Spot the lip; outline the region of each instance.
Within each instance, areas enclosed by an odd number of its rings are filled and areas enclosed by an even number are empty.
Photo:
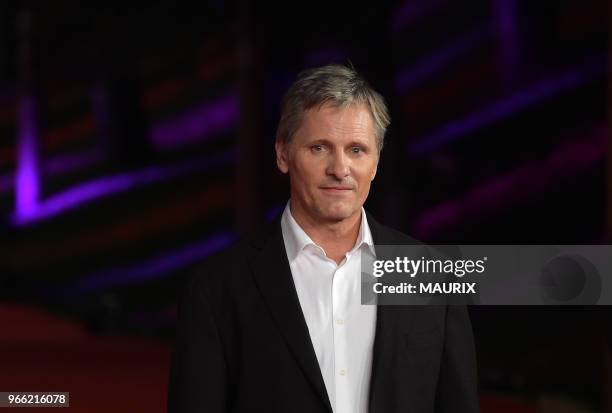
[[[354,189],[353,188],[347,187],[341,187],[332,186],[328,187],[320,187],[321,190],[326,193],[333,194],[345,194],[350,192]]]

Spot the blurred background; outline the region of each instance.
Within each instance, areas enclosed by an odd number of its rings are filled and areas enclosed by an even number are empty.
[[[0,8],[0,391],[70,391],[72,411],[165,412],[166,388],[179,293],[200,262],[281,213],[288,196],[288,180],[275,169],[273,145],[281,97],[301,69],[331,63],[352,63],[388,101],[392,119],[376,180],[366,207],[382,222],[432,244],[606,244],[612,233],[612,150],[608,125],[609,106],[610,6],[606,0],[388,0],[364,4],[316,1],[276,4],[266,2],[209,0],[187,8],[168,1],[149,2],[146,6],[95,7],[83,2],[62,0],[51,2],[2,1]],[[609,306],[560,308],[476,307],[471,309],[478,351],[482,412],[612,412],[611,345],[612,318]]]

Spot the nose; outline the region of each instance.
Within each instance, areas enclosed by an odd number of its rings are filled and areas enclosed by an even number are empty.
[[[339,151],[334,154],[334,155],[329,157],[329,160],[326,171],[327,174],[334,177],[340,181],[344,180],[350,173],[350,169],[349,160],[343,152]]]

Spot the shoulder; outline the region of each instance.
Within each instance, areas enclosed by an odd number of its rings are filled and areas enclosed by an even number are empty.
[[[208,291],[207,295],[214,295],[232,285],[236,286],[250,279],[253,264],[262,250],[271,246],[279,250],[277,254],[284,253],[284,248],[280,226],[280,221],[275,221],[266,225],[253,234],[240,239],[230,246],[208,257],[197,266],[189,279],[187,287],[203,291]],[[277,242],[280,236],[281,243]]]
[[[197,265],[190,278],[188,284],[188,288],[202,290],[214,290],[218,288],[236,274],[243,274],[248,267],[246,263],[252,249],[247,240],[240,240],[230,246],[208,257]]]
[[[366,212],[368,222],[375,244],[384,245],[420,245],[424,243],[402,232],[382,224],[375,219],[369,212]]]

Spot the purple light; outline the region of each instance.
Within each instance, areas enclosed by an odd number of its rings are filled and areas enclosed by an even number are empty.
[[[238,102],[236,96],[230,95],[215,103],[202,106],[174,118],[159,123],[152,128],[151,139],[157,147],[161,149],[179,146],[199,139],[234,125],[238,115]],[[58,155],[52,158],[40,161],[43,176],[56,176],[91,166],[104,160],[106,156],[100,148],[93,148],[82,152]],[[0,175],[0,193],[8,192],[14,188],[15,175],[11,174]],[[98,111],[102,112],[103,106],[100,102],[102,92],[97,90],[92,94],[96,99]],[[25,181],[30,182],[31,178]],[[182,133],[187,133],[183,137]],[[20,144],[20,148],[25,147]]]
[[[153,145],[159,149],[165,149],[177,147],[195,142],[219,132],[230,129],[236,125],[239,115],[240,101],[238,95],[233,93],[224,97],[218,101],[201,105],[180,115],[160,121],[153,125],[151,129],[150,139]]]
[[[141,282],[159,277],[170,272],[186,267],[231,245],[234,240],[234,235],[230,232],[221,232],[203,241],[160,256],[145,262],[125,267],[115,268],[99,271],[89,275],[68,288],[62,290],[60,294],[79,293],[84,293],[119,285],[123,285]]]
[[[540,160],[522,166],[510,172],[494,178],[468,191],[462,196],[434,207],[422,214],[416,219],[415,228],[418,236],[425,237],[433,236],[462,223],[468,223],[482,217],[484,211],[497,211],[516,204],[530,196],[536,195],[544,192],[548,189],[563,182],[564,178],[574,176],[594,166],[605,157],[608,150],[608,144],[607,129],[596,129],[592,136],[584,137],[564,145],[554,151],[544,161]]]
[[[55,176],[81,169],[100,162],[105,159],[105,156],[98,147],[81,152],[72,154],[64,154],[42,161],[41,169],[44,176]],[[15,176],[12,172],[0,176],[0,193],[4,193],[13,189],[15,184]]]
[[[591,63],[580,68],[571,70],[561,75],[542,81],[534,86],[520,91],[464,118],[450,123],[443,126],[429,135],[417,139],[408,145],[408,150],[411,155],[418,156],[426,155],[441,146],[477,130],[487,126],[512,114],[544,100],[548,99],[565,90],[571,90],[605,73],[605,66],[599,62],[595,64]]]
[[[98,179],[75,186],[59,194],[53,196],[40,203],[27,216],[13,215],[12,220],[13,225],[18,226],[28,225],[73,209],[101,198],[137,187],[150,184],[186,174],[204,170],[224,164],[235,159],[235,151],[229,150],[223,154],[168,166],[153,166],[142,170],[119,174]]]
[[[447,46],[443,49],[435,52],[422,59],[413,66],[401,70],[395,78],[395,87],[398,92],[402,93],[421,82],[428,77],[435,73],[444,69],[454,59],[464,54],[478,45],[483,43],[488,33],[488,28],[480,28],[471,31],[463,35]]]
[[[37,141],[36,108],[36,104],[32,96],[25,95],[20,98],[19,107],[19,130],[17,146],[17,168],[15,176],[16,201],[15,210],[15,214],[18,219],[27,219],[35,214],[39,197],[40,184],[38,164]]]

